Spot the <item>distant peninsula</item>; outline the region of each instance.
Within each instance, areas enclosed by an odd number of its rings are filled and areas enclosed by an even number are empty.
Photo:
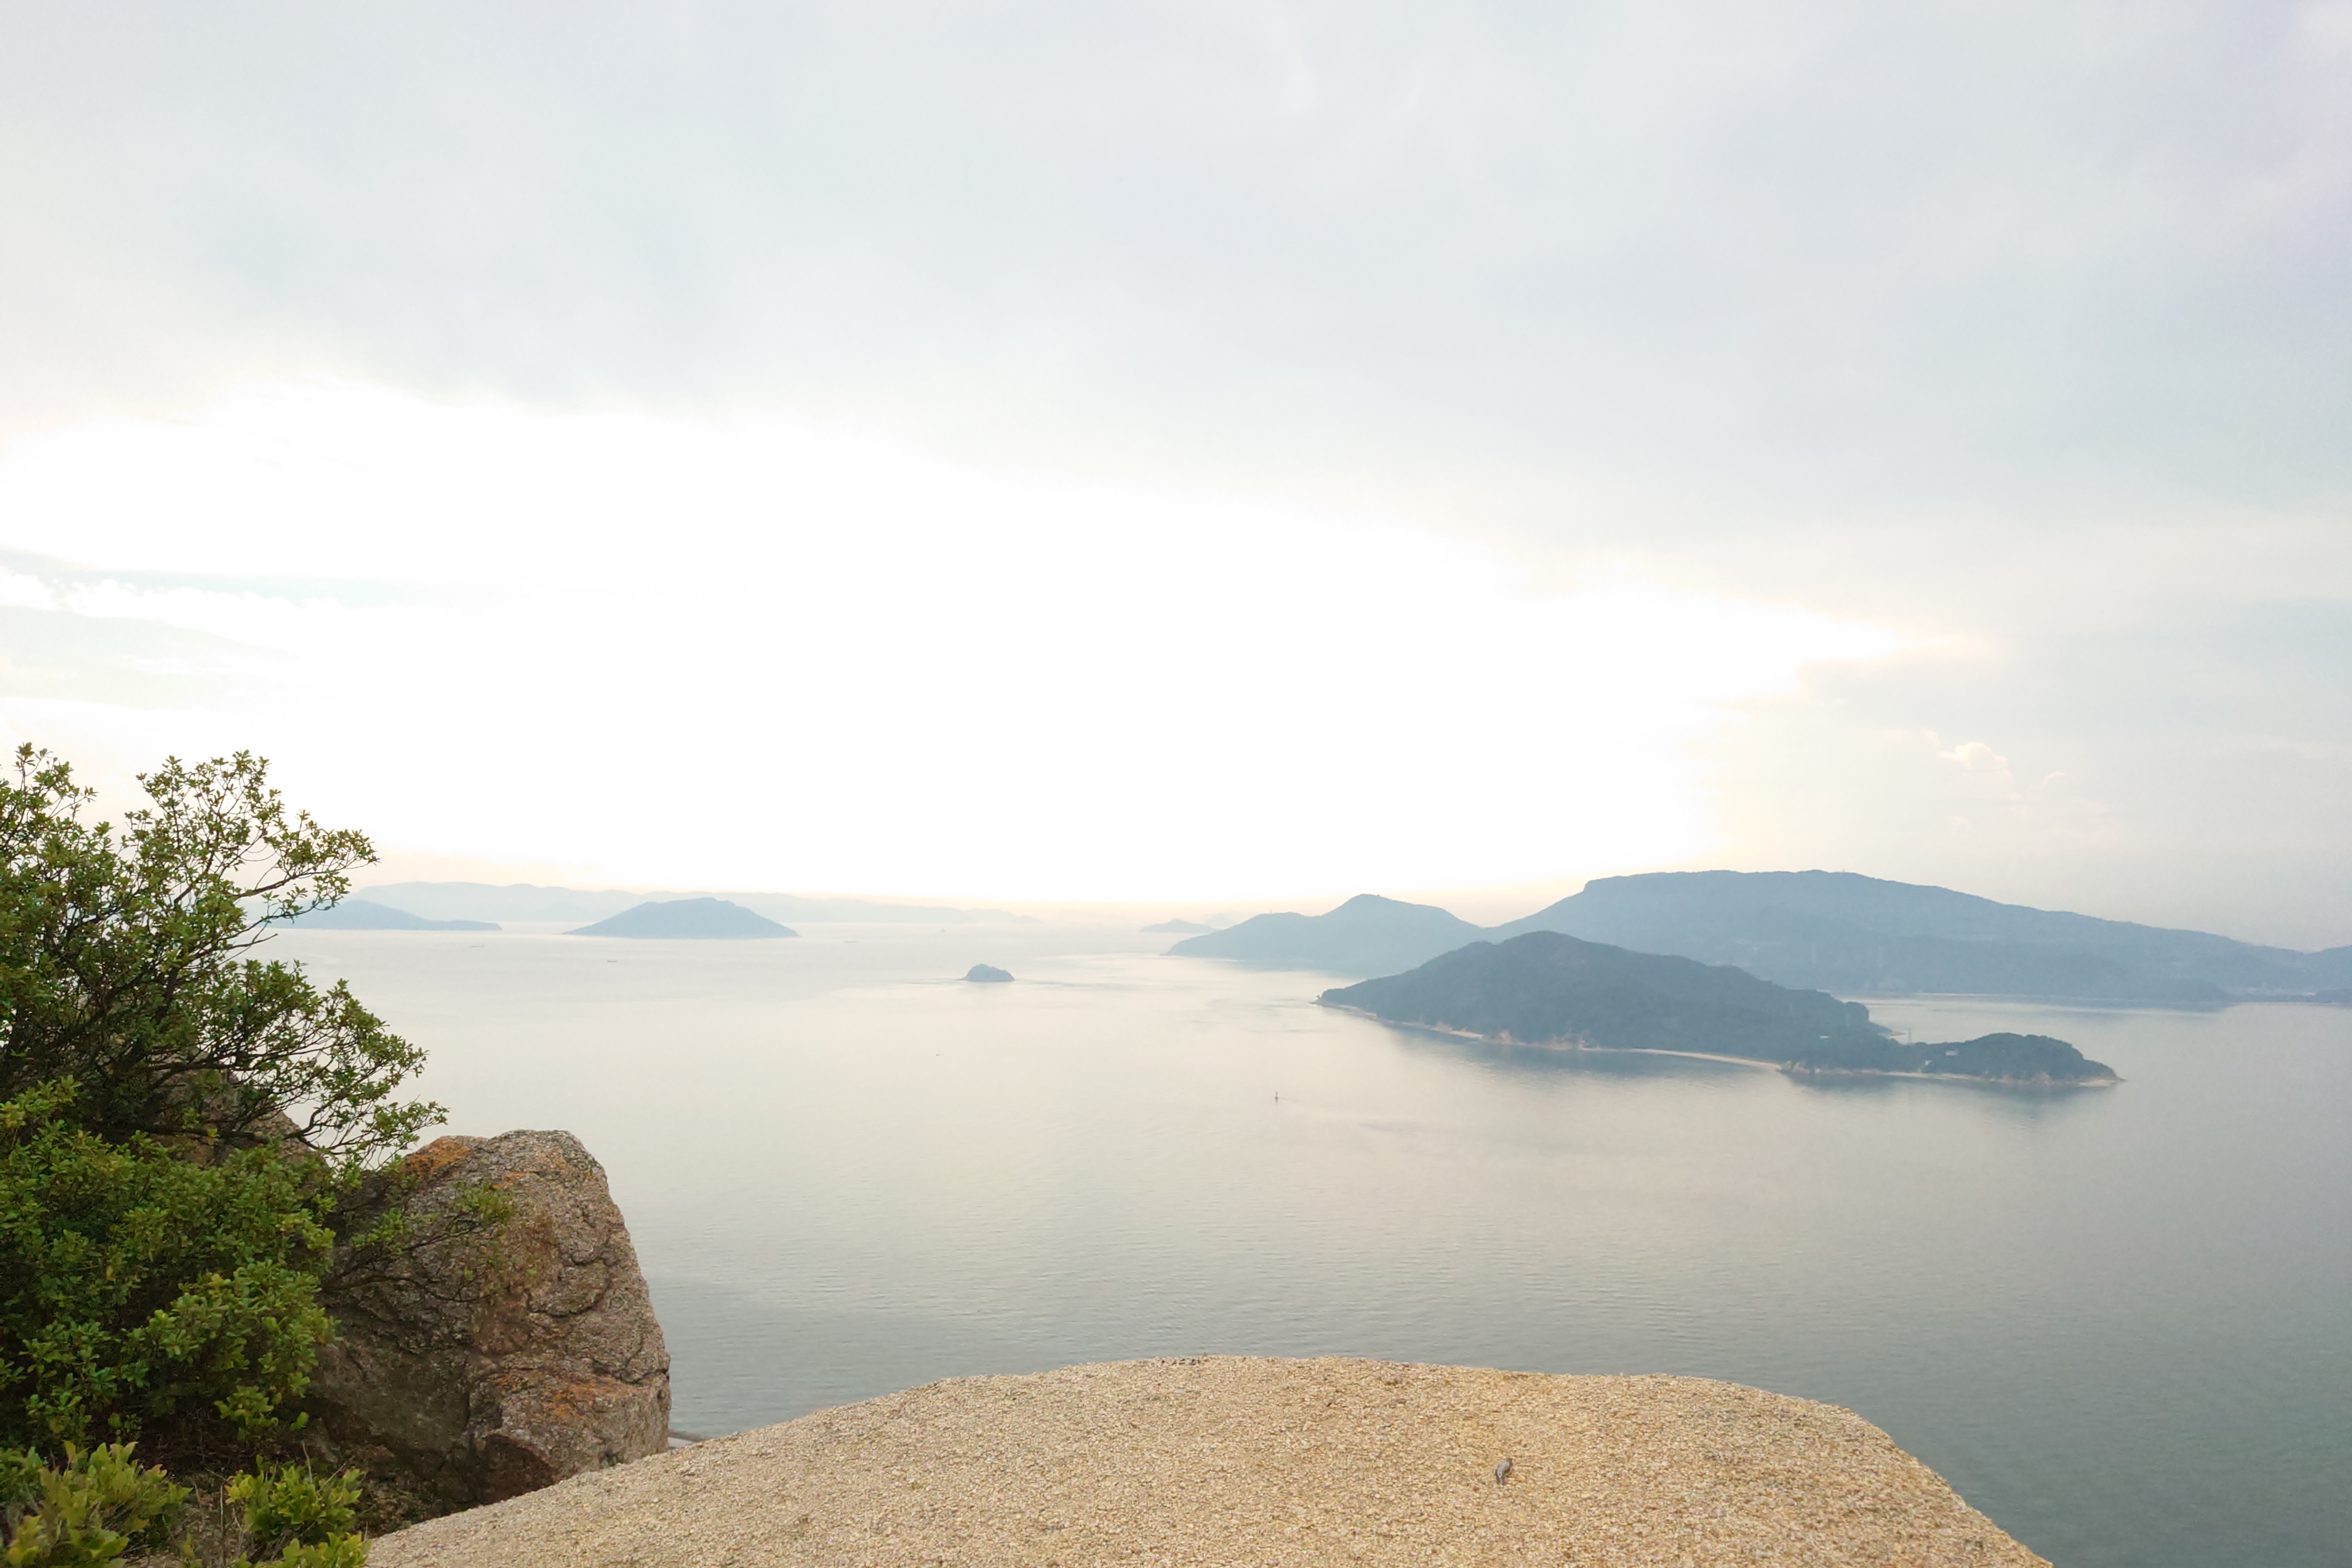
[[[1343,974],[1380,975],[1404,970],[1486,936],[1485,931],[1439,908],[1362,893],[1321,916],[1285,912],[1258,915],[1225,930],[1192,937],[1171,947],[1171,954],[1229,959],[1257,967],[1307,969]]]
[[[353,931],[496,931],[501,928],[492,921],[461,919],[429,919],[398,909],[358,899],[348,899],[337,904],[310,911],[284,923],[296,928]]]
[[[1867,1007],[1818,991],[1788,989],[1729,966],[1634,952],[1538,931],[1499,943],[1480,942],[1444,954],[1410,972],[1323,992],[1318,1002],[1382,1020],[1512,1044],[1671,1053],[1769,1063],[1800,1073],[1907,1074],[2032,1085],[2105,1085],[2118,1081],[2113,1070],[2053,1037],[1998,1033],[1965,1042],[1918,1044],[1899,1042],[1870,1019]]]
[[[1211,932],[1218,929],[1207,924],[1174,918],[1140,928],[1144,934],[1202,934]]]
[[[2240,999],[2297,997],[2322,986],[2352,984],[2352,947],[2306,953],[2248,943],[2205,932],[2166,929],[2005,903],[1949,889],[1828,870],[1788,872],[1677,872],[1596,879],[1578,894],[1487,933],[1497,942],[1538,929],[1639,950],[1732,964],[1782,984],[1859,995],[1964,994],[2170,1007],[2218,1006]]]
[[[673,940],[727,940],[793,938],[797,931],[728,900],[707,897],[664,901],[648,901],[566,934],[586,936]]]
[[[1503,942],[1534,931],[1551,931],[1633,950],[1736,966],[1782,985],[1848,995],[1978,994],[2113,1005],[2203,1008],[2257,999],[2295,1000],[2352,989],[2352,945],[2309,953],[2250,944],[2210,933],[2165,929],[2002,903],[1947,889],[1890,881],[1842,872],[1678,872],[1594,879],[1579,893],[1517,921],[1485,930],[1438,908],[1363,894],[1322,915],[1269,914],[1173,944],[1171,953],[1360,977],[1392,974],[1475,941]]]

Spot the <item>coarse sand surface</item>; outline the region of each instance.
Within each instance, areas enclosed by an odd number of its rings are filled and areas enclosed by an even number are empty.
[[[677,1450],[398,1532],[373,1542],[370,1568],[745,1568],[766,1564],[1446,1563],[1643,1565],[2042,1564],[1875,1427],[1846,1410],[1719,1382],[1665,1376],[1566,1376],[1339,1359],[1205,1357],[1078,1366],[1035,1375],[954,1379]]]

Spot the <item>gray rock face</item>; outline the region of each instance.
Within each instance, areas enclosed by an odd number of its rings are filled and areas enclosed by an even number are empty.
[[[412,1187],[413,1243],[348,1259],[354,1279],[334,1295],[341,1339],[322,1350],[307,1408],[334,1462],[358,1465],[436,1512],[511,1498],[574,1475],[665,1451],[670,1403],[667,1353],[626,1229],[598,1164],[569,1132],[520,1131],[492,1138],[445,1137],[411,1156],[388,1180]]]

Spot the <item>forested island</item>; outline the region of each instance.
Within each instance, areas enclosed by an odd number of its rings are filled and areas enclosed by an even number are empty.
[[[2051,1036],[1995,1034],[1967,1041],[1927,1044],[1900,1041],[1871,1019],[1866,1006],[1817,991],[1788,989],[1729,966],[1637,952],[1538,931],[1498,943],[1475,942],[1402,973],[1323,992],[1318,1002],[1380,1019],[1513,1044],[1674,1053],[1771,1063],[1800,1073],[1915,1074],[2008,1083],[2101,1085],[2117,1082],[2113,1070]]]

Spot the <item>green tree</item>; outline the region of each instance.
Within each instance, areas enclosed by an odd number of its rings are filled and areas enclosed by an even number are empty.
[[[443,1114],[439,1107],[399,1096],[423,1053],[388,1030],[339,984],[321,989],[296,965],[254,956],[270,924],[336,901],[373,849],[362,834],[321,827],[268,786],[266,763],[245,753],[186,767],[174,759],[142,779],[152,804],[125,814],[123,830],[89,819],[93,797],[56,758],[25,746],[0,786],[0,1441],[48,1444],[159,1430],[166,1452],[257,1438],[302,1390],[331,1324],[319,1301],[339,1234],[362,1259],[415,1244],[398,1200],[402,1184],[373,1174]]]
[[[267,763],[244,752],[188,767],[175,759],[140,779],[152,805],[124,814],[125,830],[86,819],[95,794],[75,784],[68,765],[26,744],[16,752],[15,781],[0,780],[0,1100],[58,1080],[76,1086],[67,1115],[100,1137],[195,1137],[239,1148],[282,1142],[289,1131],[341,1173],[381,1162],[443,1116],[439,1106],[398,1099],[397,1089],[422,1064],[424,1053],[389,1031],[339,983],[321,990],[296,965],[251,956],[272,924],[336,902],[349,891],[348,872],[374,858],[364,834],[323,828],[267,784]]]

